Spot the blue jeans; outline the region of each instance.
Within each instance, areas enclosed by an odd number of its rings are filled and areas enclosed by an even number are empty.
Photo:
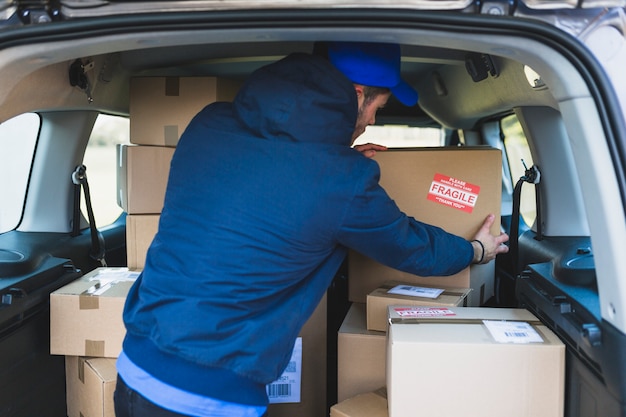
[[[116,387],[114,394],[115,412],[116,417],[190,417],[185,415],[173,412],[163,408],[153,403],[126,385],[122,378],[118,376]]]
[[[126,385],[122,378],[118,376],[116,387],[114,394],[115,412],[115,417],[189,417],[191,416],[170,411],[159,406],[153,403],[131,388]],[[267,412],[264,416],[267,417]]]

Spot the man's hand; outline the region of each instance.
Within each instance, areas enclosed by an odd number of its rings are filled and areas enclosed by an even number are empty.
[[[501,233],[497,236],[493,236],[490,231],[490,229],[495,220],[495,216],[493,214],[489,214],[471,242],[474,249],[474,257],[472,263],[483,264],[487,263],[494,259],[499,254],[508,252],[509,248],[504,243],[508,241],[510,237],[505,233]]]
[[[369,143],[366,144],[354,145],[354,149],[355,149],[363,154],[366,158],[371,158],[375,155],[377,151],[383,151],[387,150],[387,147],[380,145]]]

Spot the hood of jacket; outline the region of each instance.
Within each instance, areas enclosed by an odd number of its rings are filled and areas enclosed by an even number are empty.
[[[296,53],[288,56],[275,63],[263,67],[254,72],[242,87],[233,103],[235,115],[255,136],[270,140],[301,142],[317,142],[350,146],[358,112],[357,97],[352,82],[324,58],[314,55]]]

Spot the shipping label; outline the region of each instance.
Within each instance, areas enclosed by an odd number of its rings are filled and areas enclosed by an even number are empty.
[[[434,202],[441,204],[469,213],[473,211],[477,201],[480,189],[478,185],[471,184],[465,181],[437,173],[434,177],[429,190],[427,199]]]
[[[538,343],[542,343],[543,339],[535,329],[528,322],[504,321],[498,321],[484,320],[483,322],[494,340],[499,343],[515,343],[519,344]]]
[[[398,285],[387,291],[390,294],[394,294],[410,296],[415,297],[419,297],[435,299],[444,292],[444,289],[432,288],[404,285]]]
[[[117,284],[123,282],[134,282],[141,272],[136,271],[129,271],[128,268],[102,268],[97,274],[89,278],[89,281],[95,283],[82,294],[84,295],[100,296]]]
[[[299,403],[301,400],[301,385],[302,363],[302,337],[298,337],[295,343],[290,361],[280,377],[275,381],[267,385],[266,388],[270,404],[287,403]]]

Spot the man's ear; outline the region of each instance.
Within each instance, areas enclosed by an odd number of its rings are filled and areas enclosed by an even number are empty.
[[[355,91],[357,96],[357,101],[359,109],[360,109],[363,104],[365,100],[364,92],[364,88],[363,86],[358,84],[354,84]]]
[[[358,84],[354,84],[354,86],[357,96],[359,99],[363,97],[364,95],[364,90],[363,86]]]

